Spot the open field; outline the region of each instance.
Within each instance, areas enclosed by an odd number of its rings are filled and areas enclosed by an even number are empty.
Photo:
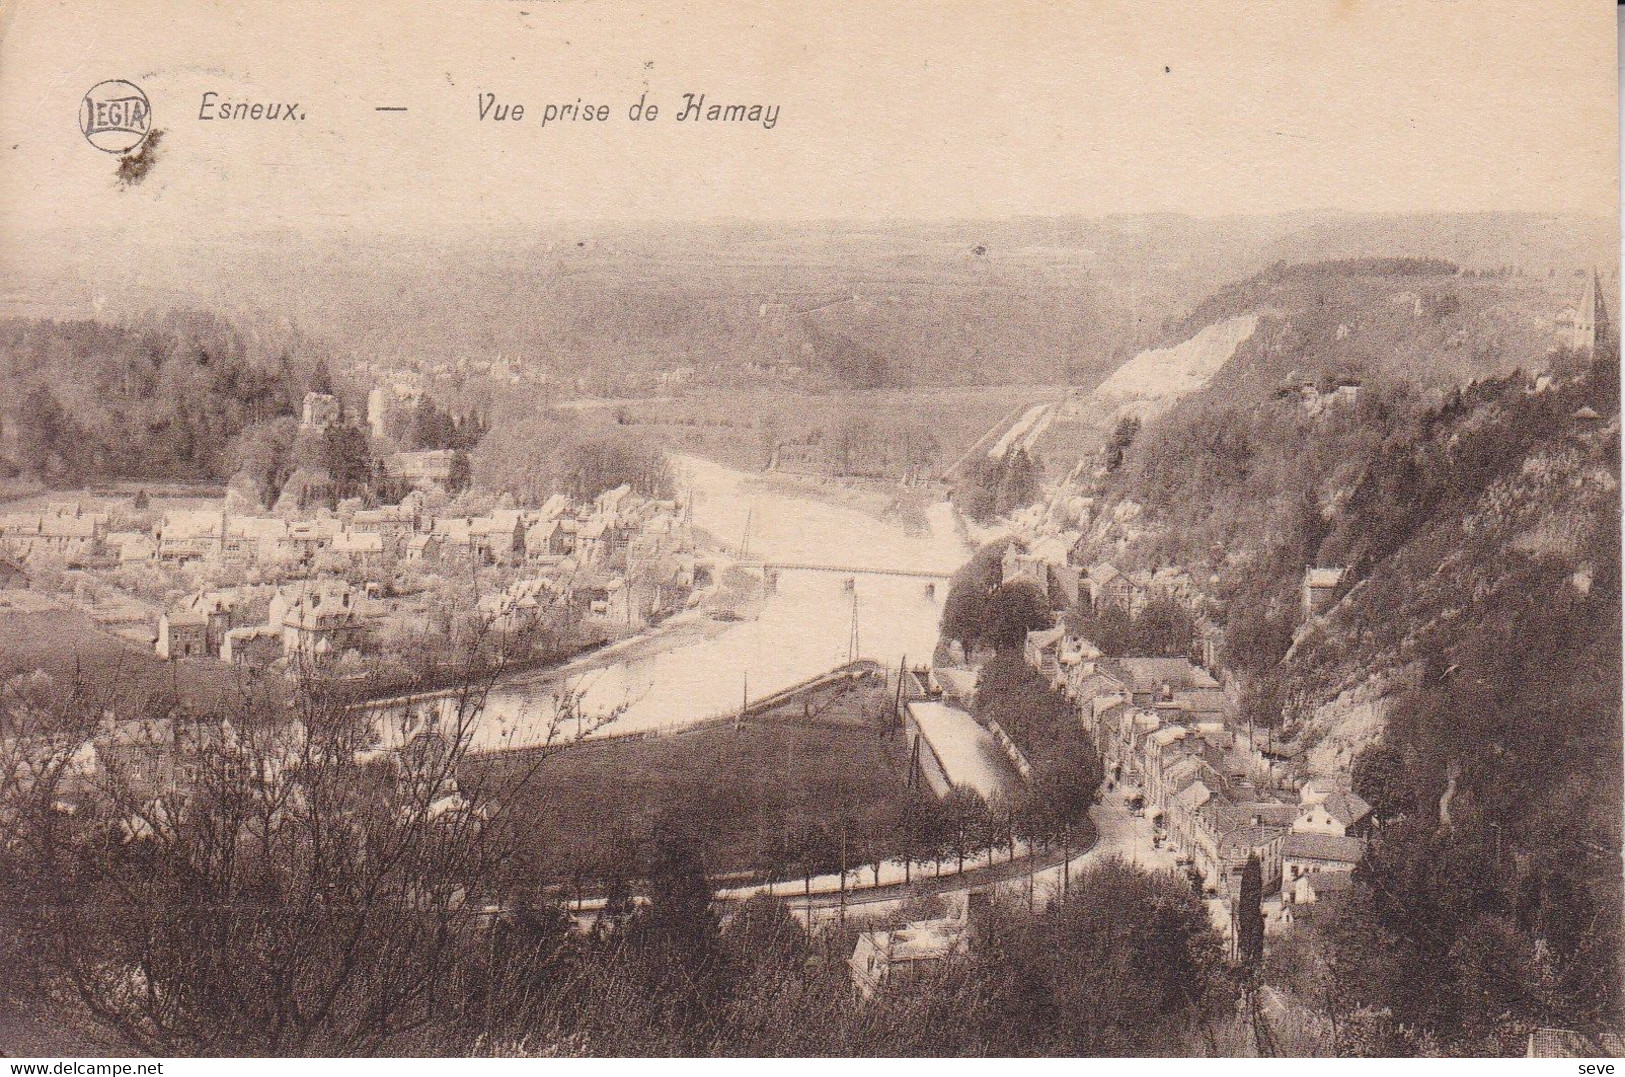
[[[767,465],[774,443],[800,441],[815,433],[830,442],[854,426],[915,430],[934,441],[938,466],[945,468],[1021,404],[1058,398],[1067,391],[1066,385],[1023,385],[869,390],[807,394],[771,389],[744,392],[702,393],[657,399],[629,400],[612,406],[580,410],[607,424],[619,423],[645,432],[673,451],[695,453],[738,468],[759,469]]]
[[[130,480],[78,488],[48,488],[15,480],[9,484],[0,484],[0,504],[5,512],[43,512],[53,504],[76,503],[88,511],[105,511],[115,514],[135,512],[131,504],[138,495],[145,492],[149,500],[148,512],[155,515],[173,511],[219,510],[224,502],[224,486],[208,483],[178,483],[159,480],[148,482]]]
[[[809,718],[798,700],[752,718],[737,730],[730,722],[679,734],[582,744],[543,762],[511,803],[526,821],[527,844],[518,855],[539,880],[568,881],[578,873],[590,880],[634,855],[647,859],[655,827],[665,815],[694,824],[704,843],[708,870],[715,875],[748,870],[796,828],[821,827],[837,839],[844,819],[856,860],[857,835],[872,830],[905,795],[906,749],[901,734],[883,734],[880,719],[889,701],[882,690],[868,687],[818,693]],[[515,780],[533,763],[512,757],[488,758],[470,766],[493,784]]]
[[[0,591],[0,682],[18,673],[42,670],[64,687],[81,678],[95,697],[135,703],[147,698],[174,693],[193,705],[204,706],[229,697],[239,688],[239,671],[208,660],[166,663],[149,650],[135,646],[98,626],[91,618],[77,611],[8,602],[5,597],[20,593]]]

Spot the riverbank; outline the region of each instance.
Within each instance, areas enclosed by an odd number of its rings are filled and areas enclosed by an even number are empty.
[[[590,673],[616,664],[646,660],[660,654],[715,638],[739,622],[715,620],[710,609],[698,608],[681,611],[631,636],[582,648],[566,655],[507,661],[498,666],[473,673],[473,679],[494,678],[506,688],[519,689],[533,687]],[[460,679],[446,678],[440,681],[370,685],[354,704],[367,707],[383,706],[427,695],[445,694],[460,687]]]
[[[705,602],[727,620],[692,611],[675,616],[656,629],[547,668],[503,675],[486,695],[477,751],[511,750],[550,743],[561,702],[596,724],[614,715],[614,734],[675,729],[736,712],[744,692],[758,699],[825,674],[857,656],[891,669],[907,656],[929,656],[938,637],[943,594],[920,579],[867,575],[844,579],[839,572],[781,572],[770,589],[758,576],[727,571],[725,554],[707,560],[717,592]],[[960,565],[969,554],[955,533],[945,502],[931,506],[928,532],[914,533],[830,499],[807,496],[807,491],[689,456],[675,462],[684,470],[694,531],[748,544],[749,556],[767,561],[939,569]]]
[[[587,674],[614,664],[641,661],[669,651],[715,638],[739,622],[717,620],[709,609],[697,608],[683,611],[634,635],[612,642],[563,662],[530,671],[516,670],[506,682],[516,688]]]
[[[745,484],[746,488],[765,489],[862,513],[880,522],[896,526],[911,534],[928,533],[931,525],[926,510],[939,499],[927,495],[936,489],[932,487],[914,488],[895,483],[855,482],[832,478],[767,471],[751,474]]]

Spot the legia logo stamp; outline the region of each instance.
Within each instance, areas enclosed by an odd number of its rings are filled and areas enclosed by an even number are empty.
[[[133,151],[145,141],[151,129],[151,106],[144,92],[136,85],[126,80],[116,79],[95,84],[84,96],[80,110],[80,128],[91,145],[104,152],[121,154]]]

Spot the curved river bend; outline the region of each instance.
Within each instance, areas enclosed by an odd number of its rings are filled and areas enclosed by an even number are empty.
[[[946,587],[940,584],[928,595],[925,580],[857,575],[849,591],[842,573],[783,571],[755,618],[736,623],[715,634],[570,676],[587,721],[623,706],[623,714],[600,732],[615,734],[690,724],[738,709],[748,680],[749,697],[755,700],[846,662],[855,600],[859,635],[858,656],[889,665],[928,661],[935,645]],[[928,510],[929,531],[914,533],[899,525],[706,460],[680,456],[677,465],[693,506],[693,524],[726,543],[737,543],[749,525],[749,558],[882,569],[910,568],[951,573],[971,555],[946,501]],[[491,691],[474,742],[477,751],[542,744],[552,723],[560,676],[556,671],[508,676]]]

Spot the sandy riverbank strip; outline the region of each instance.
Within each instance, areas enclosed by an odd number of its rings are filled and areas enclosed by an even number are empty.
[[[504,677],[506,685],[530,685],[582,675],[611,665],[640,661],[662,653],[716,637],[741,622],[716,620],[708,610],[698,608],[683,611],[637,634],[614,642],[559,665]]]
[[[850,484],[837,480],[772,472],[748,473],[743,484],[760,489],[765,489],[862,513],[880,521],[902,527],[906,532],[918,533],[928,531],[930,526],[924,511],[932,502],[923,492],[895,484]]]

